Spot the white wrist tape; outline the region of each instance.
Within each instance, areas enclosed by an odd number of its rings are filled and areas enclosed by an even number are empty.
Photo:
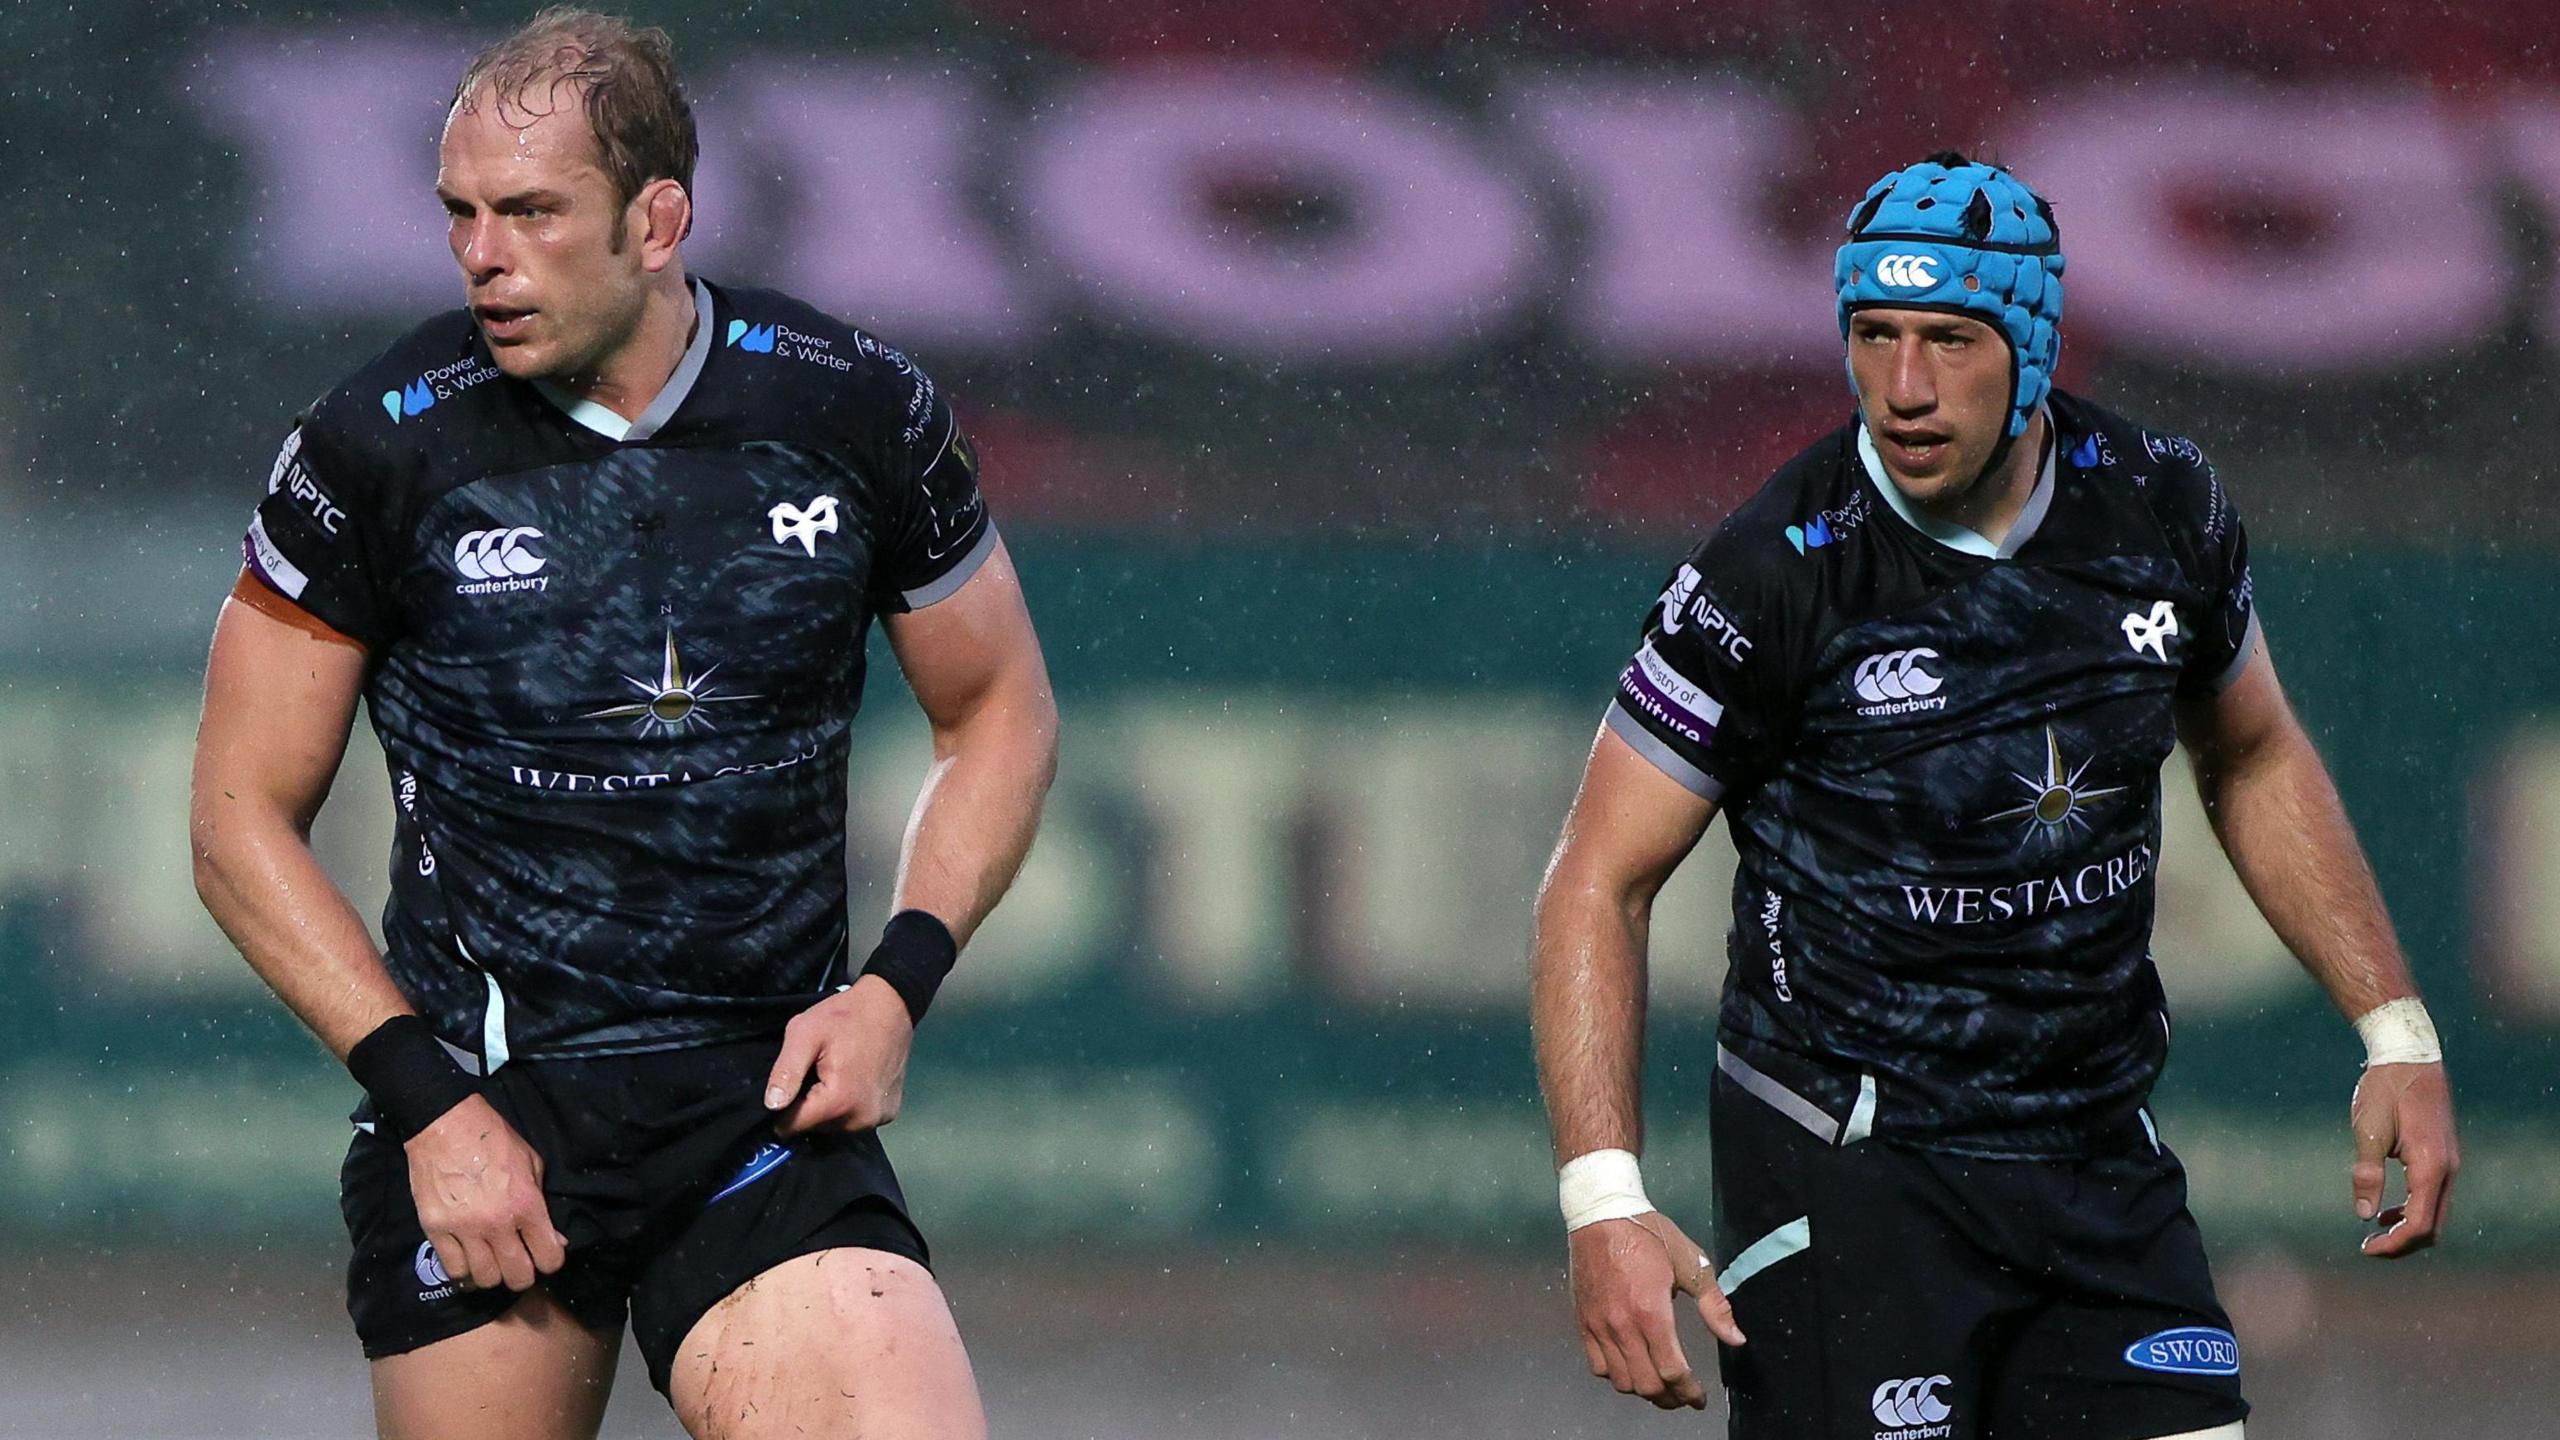
[[[2385,1002],[2352,1021],[2367,1048],[2366,1066],[2403,1063],[2440,1063],[2443,1057],[2437,1033],[2422,1001],[2411,996]]]
[[[1558,1176],[1560,1206],[1568,1233],[1601,1221],[1629,1218],[1651,1212],[1656,1208],[1645,1195],[1637,1157],[1625,1149],[1602,1149],[1578,1156],[1561,1167]]]

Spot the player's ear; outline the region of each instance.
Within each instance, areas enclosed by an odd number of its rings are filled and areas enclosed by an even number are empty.
[[[672,178],[662,178],[651,182],[633,199],[636,227],[640,233],[643,267],[654,274],[673,261],[677,245],[689,234],[693,218],[691,198],[684,186]]]

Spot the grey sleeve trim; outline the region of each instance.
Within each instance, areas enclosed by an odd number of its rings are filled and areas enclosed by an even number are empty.
[[[910,610],[920,610],[948,598],[962,588],[993,553],[998,541],[997,529],[990,519],[979,538],[955,565],[938,578],[917,589],[903,593],[902,598]]]
[[[2247,627],[2237,654],[2209,686],[2210,692],[2217,695],[2227,691],[2245,672],[2253,656],[2259,651],[2260,629],[2258,616],[2252,607]]]
[[[1675,782],[1711,803],[1719,801],[1724,791],[1723,784],[1680,756],[1613,700],[1605,714],[1604,725]]]

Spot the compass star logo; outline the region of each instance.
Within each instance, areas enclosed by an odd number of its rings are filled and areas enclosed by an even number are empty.
[[[689,676],[678,653],[676,631],[670,626],[665,633],[661,670],[655,681],[625,674],[622,678],[647,699],[586,713],[585,718],[634,718],[634,734],[642,736],[683,735],[696,724],[707,730],[716,728],[704,707],[763,698],[754,694],[723,695],[708,683],[719,667],[715,664],[696,676]]]
[[[2051,726],[2046,727],[2046,763],[2042,776],[2011,772],[2030,798],[2024,803],[1985,817],[1986,821],[2023,820],[2023,838],[2061,839],[2066,829],[2089,830],[2089,823],[2081,813],[2090,803],[2124,793],[2129,787],[2082,788],[2081,781],[2095,757],[2086,758],[2067,772],[2058,740]]]

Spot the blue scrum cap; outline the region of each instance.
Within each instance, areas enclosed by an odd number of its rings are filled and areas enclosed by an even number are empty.
[[[1839,322],[1845,340],[1853,309],[1874,305],[1972,314],[2002,331],[2012,352],[2012,411],[2007,435],[2017,437],[2049,390],[2059,347],[2064,262],[2050,205],[2004,169],[1944,154],[1889,174],[1872,186],[1854,213],[1834,263]]]

